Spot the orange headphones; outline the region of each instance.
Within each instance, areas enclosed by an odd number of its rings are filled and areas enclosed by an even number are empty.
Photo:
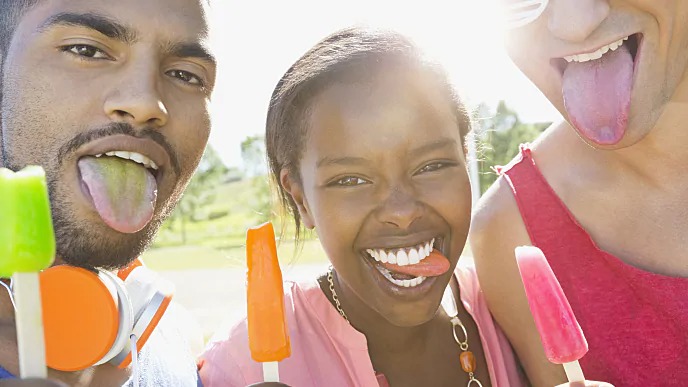
[[[40,283],[43,312],[47,365],[51,368],[63,371],[75,371],[110,362],[120,368],[126,368],[132,361],[131,337],[135,334],[136,348],[140,351],[161,319],[172,298],[172,290],[170,285],[137,260],[128,267],[118,272],[117,276],[105,271],[94,272],[84,269],[66,265],[55,266],[40,272]]]

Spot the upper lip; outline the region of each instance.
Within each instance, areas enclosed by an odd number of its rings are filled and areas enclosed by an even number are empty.
[[[635,35],[637,33],[630,33],[632,34],[621,35],[614,39],[608,40],[606,43],[598,44],[594,46],[591,45],[587,47],[578,49],[577,51],[570,51],[554,57],[563,59],[565,57],[576,55],[586,54],[590,54],[595,52],[601,48],[605,46],[609,45],[619,40]]]
[[[169,154],[163,147],[153,140],[146,138],[141,138],[118,134],[106,137],[95,140],[83,146],[78,152],[77,157],[80,158],[86,156],[94,156],[100,154],[104,154],[111,151],[120,151],[135,152],[150,158],[158,167],[157,177],[159,181],[160,176],[165,173],[171,163],[171,158]]]

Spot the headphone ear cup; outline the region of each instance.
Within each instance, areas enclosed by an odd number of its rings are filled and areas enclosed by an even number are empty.
[[[135,268],[129,273],[124,282],[132,304],[135,317],[134,326],[132,333],[137,336],[137,350],[141,350],[160,321],[171,301],[173,293],[172,285],[162,279],[154,272],[143,266]],[[128,340],[125,347],[118,355],[113,358],[111,362],[120,368],[127,368],[131,362],[131,344]]]
[[[98,275],[85,269],[63,265],[59,265],[48,269],[40,273],[40,282],[46,350],[46,363],[51,368],[63,371],[76,371],[91,367],[108,353],[116,339],[119,328],[119,319],[117,290],[105,284]]]
[[[98,271],[102,281],[114,287],[117,291],[119,326],[118,332],[115,341],[106,355],[94,365],[98,365],[103,364],[109,361],[122,351],[128,344],[130,335],[134,326],[134,314],[132,304],[125,285],[123,281],[111,273],[104,271]]]

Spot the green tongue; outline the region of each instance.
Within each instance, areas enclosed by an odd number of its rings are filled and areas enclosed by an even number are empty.
[[[117,157],[104,156],[99,158],[93,157],[85,157],[79,160],[78,164],[83,182],[92,198],[94,206],[105,223],[112,228],[123,233],[135,233],[144,228],[152,219],[157,197],[157,183],[154,177],[143,165]]]

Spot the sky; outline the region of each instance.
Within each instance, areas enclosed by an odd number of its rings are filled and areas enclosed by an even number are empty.
[[[338,29],[356,24],[394,28],[413,37],[428,51],[444,64],[463,95],[472,105],[482,101],[494,107],[501,98],[527,123],[560,120],[560,115],[545,98],[511,62],[506,55],[502,45],[502,31],[495,25],[493,0],[425,0],[421,1],[361,0],[336,1],[316,0],[263,1],[257,0],[215,0],[213,4],[212,19],[216,32],[212,40],[219,62],[217,82],[211,105],[213,124],[210,142],[228,166],[241,167],[240,144],[247,136],[262,135],[269,98],[276,84],[285,71],[306,51],[324,37]]]

